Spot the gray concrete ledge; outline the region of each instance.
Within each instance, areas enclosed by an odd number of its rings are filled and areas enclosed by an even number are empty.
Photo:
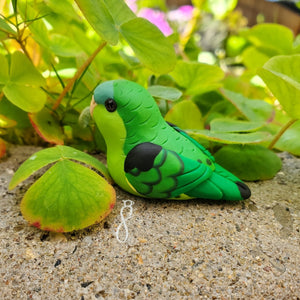
[[[279,154],[283,161],[283,168],[273,180],[250,183],[253,195],[250,200],[237,203],[218,203],[211,201],[171,201],[147,200],[131,196],[117,188],[117,203],[112,213],[101,223],[81,231],[65,234],[46,233],[29,226],[20,213],[19,205],[22,197],[32,181],[28,180],[13,191],[7,191],[7,185],[13,173],[26,158],[39,149],[32,147],[18,147],[10,148],[10,156],[0,163],[0,275],[0,299],[7,299],[260,299],[300,299],[300,160],[286,153]],[[127,221],[129,236],[128,241],[122,244],[117,241],[115,233],[120,223],[120,211],[126,198],[134,201],[132,218]]]

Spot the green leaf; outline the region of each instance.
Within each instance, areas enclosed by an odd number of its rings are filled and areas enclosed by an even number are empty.
[[[147,20],[142,18],[135,18],[123,24],[120,27],[120,32],[124,38],[128,43],[131,47],[135,53],[137,57],[145,66],[151,70],[156,73],[167,73],[171,71],[174,67],[176,62],[176,57],[175,52],[173,47],[165,36],[161,32],[158,28]]]
[[[14,120],[12,120],[1,114],[0,115],[0,128],[10,128],[16,126],[17,122]]]
[[[17,123],[16,128],[21,129],[23,129],[31,127],[30,120],[29,122],[28,114],[24,111],[19,108],[13,104],[5,98],[3,98],[0,102],[0,110],[4,115],[10,119],[17,121]]]
[[[94,29],[99,35],[103,39],[113,45],[116,45],[119,39],[119,35],[118,31],[115,26],[113,18],[103,0],[76,0],[76,2],[82,12],[87,20]]]
[[[25,86],[11,83],[6,85],[3,89],[3,91],[5,95],[12,103],[20,108],[25,111],[30,112],[36,112],[42,109],[44,105],[46,102],[46,95],[40,88],[36,87]]]
[[[0,19],[0,32],[2,29],[2,31],[13,34],[16,34],[16,32],[10,25],[6,23],[4,19],[1,16]]]
[[[219,132],[215,132],[208,130],[187,130],[187,133],[197,140],[198,139],[205,139],[213,142],[225,144],[254,144],[259,143],[269,138],[270,137],[269,133],[265,132],[261,132],[245,133],[241,134],[235,133]]]
[[[27,86],[29,85],[39,87],[37,86],[42,86],[45,84],[45,80],[41,74],[39,72],[24,54],[18,51],[17,51],[15,52],[14,52],[11,59],[10,74],[10,81],[14,83],[15,84],[23,84]]]
[[[275,145],[275,148],[280,150],[283,151],[287,151],[295,155],[300,156],[300,121],[297,121],[287,130],[283,134]]]
[[[1,65],[0,72],[0,84],[4,84],[8,82],[9,78],[9,69],[8,62],[5,56],[0,54],[0,67]]]
[[[184,100],[174,105],[168,112],[165,117],[165,120],[183,129],[203,129],[203,121],[201,113],[199,109],[195,103],[189,100]]]
[[[64,36],[60,34],[52,34],[50,37],[50,43],[49,47],[56,55],[66,57],[72,57],[77,56],[83,53],[83,50],[79,47],[77,43],[75,42],[70,38],[66,36]]]
[[[62,129],[58,121],[48,110],[48,109],[45,108],[40,111],[36,113],[30,113],[29,116],[31,122],[33,126],[39,135],[45,140],[50,143],[54,143],[55,144],[60,145],[64,144],[64,137]]]
[[[110,13],[116,25],[120,25],[131,20],[132,19],[136,18],[136,16],[123,0],[104,0],[104,2]]]
[[[45,84],[45,80],[42,76],[24,54],[17,51],[12,54],[10,67],[9,68],[6,58],[0,54],[0,62],[1,66],[0,75],[0,83],[5,84],[3,91],[8,100],[23,110],[29,112],[35,112],[40,110],[44,105],[46,101],[46,95],[40,88],[40,86]]]
[[[223,71],[217,66],[194,62],[178,61],[174,70],[170,74],[175,80],[178,85],[186,89],[186,93],[194,95],[210,91],[220,87],[221,85],[220,80],[223,80],[224,75]]]
[[[55,147],[47,148],[35,153],[24,162],[19,168],[16,172],[11,180],[9,185],[9,189],[15,188],[18,184],[26,179],[34,173],[40,169],[50,164],[61,160],[70,159],[78,161],[86,164],[91,166],[97,170],[110,182],[112,182],[111,178],[106,167],[100,161],[93,157],[83,152],[67,146],[57,146]]]
[[[33,34],[33,37],[35,41],[45,48],[44,51],[49,47],[49,37],[48,39],[49,32],[44,22],[44,18],[38,18],[41,17],[40,12],[35,9],[35,6],[31,6],[29,2],[30,1],[18,1],[18,6],[20,15],[21,15],[23,20],[30,20],[29,25],[30,32]]]
[[[284,109],[292,118],[299,119],[300,117],[300,55],[290,55],[288,56],[277,56],[272,58],[260,69],[258,73],[262,78],[268,87],[281,104]]]
[[[210,122],[210,127],[211,131],[220,132],[252,132],[257,130],[261,128],[264,124],[263,122],[255,122],[243,121],[226,118],[217,118],[219,119],[215,119]]]
[[[229,146],[226,146],[222,148],[214,155],[216,162],[243,180],[251,181],[258,180],[265,180],[273,178],[281,168],[282,163],[279,157],[275,153],[268,149],[262,146],[256,145],[247,145],[243,146],[239,145],[233,145]]]
[[[64,160],[59,162],[52,167],[29,188],[21,202],[21,211],[25,219],[31,224],[43,230],[59,232],[68,232],[81,229],[94,224],[102,220],[110,213],[114,206],[116,198],[114,189],[104,179],[88,168],[67,160]]]
[[[51,0],[48,0],[46,3],[49,8],[51,8],[52,11],[59,15],[63,16],[64,18],[66,17],[72,20],[80,21],[80,19],[73,7],[71,3],[71,1]],[[69,21],[67,20],[66,20],[67,22]]]
[[[158,98],[167,100],[174,101],[178,100],[182,95],[182,92],[176,88],[163,86],[158,85],[155,85],[148,87],[148,90],[153,97],[157,97]]]
[[[227,100],[231,102],[248,120],[256,122],[257,121],[266,121],[271,117],[274,112],[274,109],[272,105],[262,100],[251,99],[243,96],[242,94],[236,93],[228,90],[222,89],[221,92]]]
[[[294,38],[292,30],[285,26],[273,23],[264,23],[252,27],[252,28],[247,31],[245,31],[241,34],[245,37],[254,45],[259,48],[268,51],[269,55],[287,54],[292,53],[293,49],[293,42]]]
[[[256,69],[261,67],[267,62],[270,57],[270,56],[265,53],[264,53],[257,48],[253,46],[249,47],[247,47],[245,51],[242,54],[242,60],[244,64],[247,68],[251,70]]]

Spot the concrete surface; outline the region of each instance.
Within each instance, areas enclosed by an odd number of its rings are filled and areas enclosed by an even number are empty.
[[[283,170],[272,180],[249,184],[253,195],[250,200],[237,203],[218,203],[210,201],[170,201],[148,200],[133,197],[117,189],[118,200],[115,209],[102,223],[81,231],[65,234],[56,234],[44,232],[29,226],[20,213],[19,204],[32,179],[12,191],[7,191],[7,185],[13,173],[26,158],[39,149],[31,147],[12,147],[10,151],[10,156],[0,163],[0,206],[1,212],[0,231],[0,299],[300,299],[300,293],[300,160],[286,153],[280,154],[283,161]],[[129,237],[127,242],[122,244],[117,241],[115,233],[121,221],[120,211],[126,198],[134,201],[132,218],[127,221]]]

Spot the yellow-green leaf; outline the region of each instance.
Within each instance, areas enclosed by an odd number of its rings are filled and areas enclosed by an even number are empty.
[[[105,218],[111,211],[115,204],[116,196],[113,187],[105,180],[95,172],[81,165],[68,160],[64,160],[57,163],[52,167],[29,188],[21,202],[21,211],[25,219],[32,225],[43,230],[59,232],[67,232],[81,229],[99,222]]]
[[[202,115],[198,107],[193,101],[188,100],[184,100],[174,105],[168,112],[165,117],[165,120],[183,129],[203,129],[204,125],[203,118],[202,120]]]
[[[157,27],[151,23],[147,20],[142,18],[134,18],[127,22],[123,23],[120,27],[120,32],[124,38],[128,43],[131,47],[140,61],[148,68],[154,72],[162,74],[170,72],[174,68],[176,61],[176,57],[175,52],[173,46]]]
[[[286,55],[276,56],[272,58],[260,69],[258,73],[262,78],[268,87],[281,104],[286,112],[293,118],[300,119],[300,54],[296,55]]]

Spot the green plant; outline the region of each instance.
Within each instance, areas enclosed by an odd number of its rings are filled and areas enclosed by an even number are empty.
[[[159,8],[173,31],[166,36],[154,25],[147,20],[136,16],[122,0],[77,0],[76,4],[69,0],[34,0],[21,1],[14,0],[3,3],[3,12],[0,17],[0,157],[5,154],[5,143],[42,144],[49,143],[59,145],[66,144],[82,150],[105,152],[105,142],[89,117],[88,108],[93,90],[100,82],[112,79],[123,78],[135,81],[146,87],[155,98],[166,120],[184,128],[189,134],[210,149],[218,161],[242,179],[253,180],[272,178],[282,166],[274,151],[288,151],[295,155],[300,155],[299,87],[300,83],[300,40],[286,27],[276,24],[260,24],[250,28],[245,27],[245,18],[234,10],[237,1],[194,0],[189,10],[190,17],[183,21],[182,15],[179,20],[173,18],[164,0],[137,1],[137,9],[141,9],[144,5]],[[248,172],[244,172],[246,163],[251,159],[252,163],[247,165]]]
[[[105,166],[95,158],[73,148],[65,146],[58,146],[42,150],[34,154],[24,162],[14,175],[8,187],[12,189],[31,175],[40,169],[50,164],[54,164],[28,189],[23,198],[21,204],[21,211],[25,219],[31,224],[36,227],[44,230],[60,232],[67,232],[84,228],[100,221],[106,217],[114,207],[116,198],[114,189],[108,182],[112,182]],[[104,179],[94,171],[71,160],[86,164],[93,167],[97,171],[104,175]]]

